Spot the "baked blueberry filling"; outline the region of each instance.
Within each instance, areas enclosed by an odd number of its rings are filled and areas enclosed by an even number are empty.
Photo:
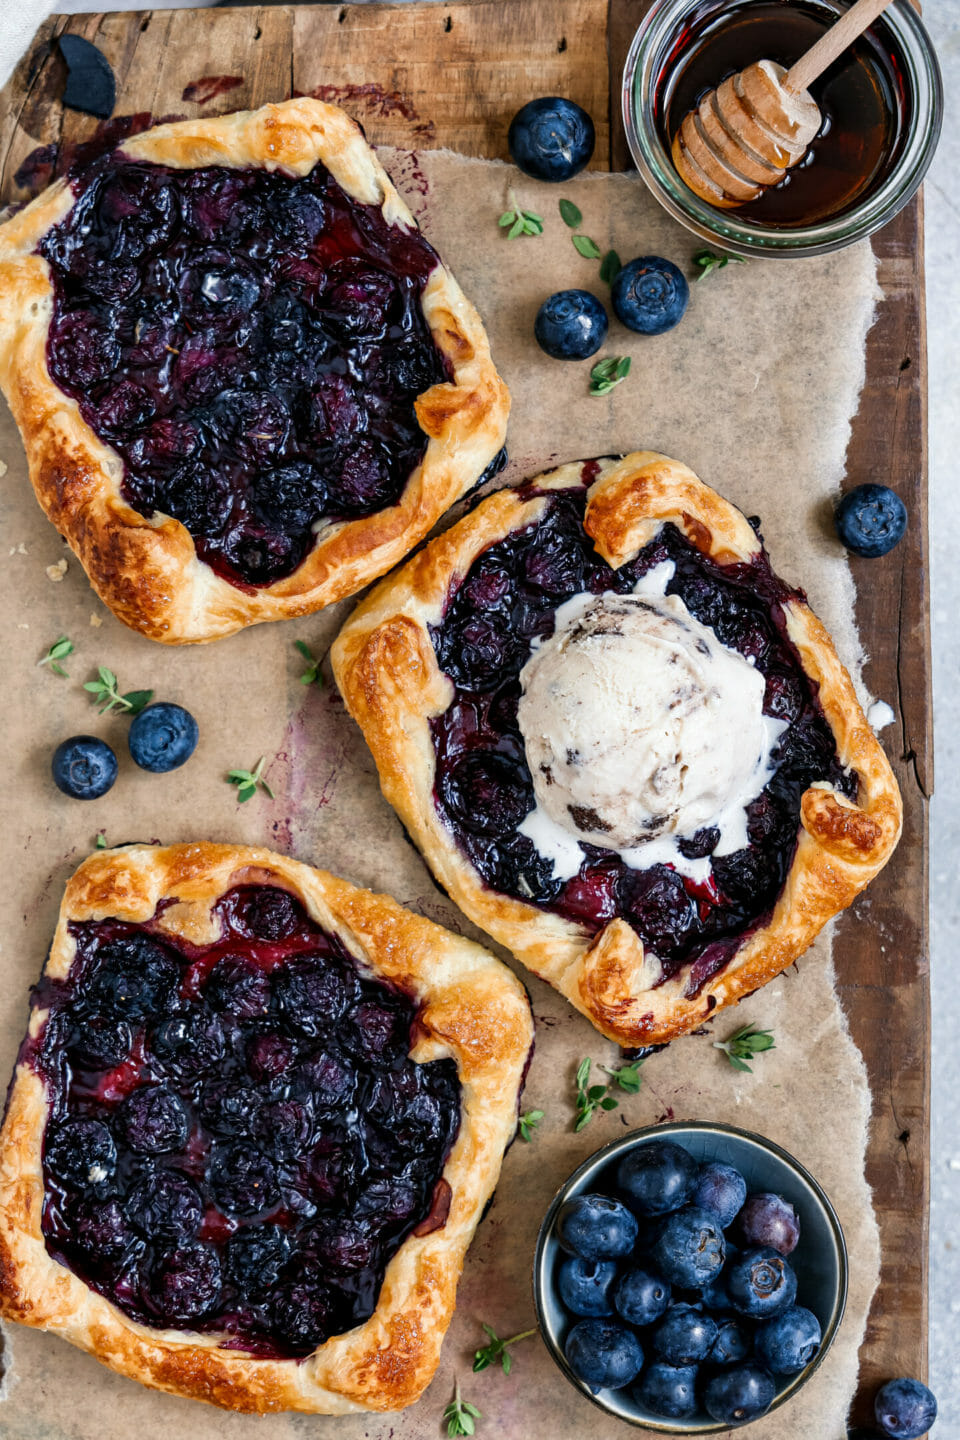
[[[430,722],[436,758],[435,804],[471,863],[490,888],[560,914],[594,934],[617,916],[624,918],[663,964],[661,983],[689,963],[688,993],[694,994],[728,961],[743,937],[768,917],[781,890],[796,848],[801,795],[813,780],[826,780],[850,798],[856,795],[856,776],[844,770],[815,691],[786,632],[783,603],[796,594],[772,573],[765,553],[749,564],[719,567],[668,523],[631,563],[615,571],[599,557],[583,527],[586,492],[597,467],[584,466],[584,487],[548,493],[544,518],[482,551],[451,595],[441,624],[430,631],[440,666],[453,682],[456,691],[450,708]],[[518,719],[521,674],[535,638],[552,636],[557,608],[577,593],[630,593],[643,575],[667,560],[675,567],[666,593],[679,595],[696,620],[712,628],[719,640],[751,661],[765,679],[764,713],[786,723],[774,752],[775,772],[747,809],[748,845],[730,854],[712,856],[708,880],[695,881],[663,862],[641,870],[630,868],[615,851],[581,842],[585,860],[570,880],[555,879],[553,865],[518,828],[535,805],[534,789]],[[720,832],[707,827],[680,843],[688,859],[711,857]]]
[[[181,1327],[224,1335],[223,1344],[262,1356],[301,1357],[327,1338],[360,1324],[374,1312],[386,1265],[407,1235],[443,1225],[450,1191],[441,1173],[460,1124],[460,1088],[453,1060],[416,1064],[408,1057],[418,1008],[407,993],[361,972],[337,939],[318,928],[289,893],[271,887],[239,887],[218,902],[223,938],[202,950],[139,926],[111,920],[72,924],[78,954],[67,981],[42,981],[34,1000],[50,1013],[39,1039],[26,1041],[23,1054],[46,1082],[51,1105],[43,1152],[45,1194],[42,1227],[49,1252],[132,1318],[147,1325]]]
[[[171,514],[189,529],[201,558],[233,584],[268,585],[292,573],[311,549],[318,523],[363,517],[395,504],[427,446],[413,407],[418,394],[451,377],[422,314],[421,294],[438,256],[418,232],[387,225],[378,207],[354,203],[320,163],[302,180],[257,169],[175,169],[127,160],[118,153],[97,162],[72,180],[76,199],[67,217],[44,237],[39,250],[51,267],[55,297],[47,348],[49,374],[76,401],[87,424],[124,461],[123,497],[141,514]]]

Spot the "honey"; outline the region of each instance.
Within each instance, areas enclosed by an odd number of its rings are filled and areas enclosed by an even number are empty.
[[[781,230],[808,226],[847,213],[879,186],[895,165],[910,127],[909,100],[897,54],[882,43],[883,27],[879,24],[853,44],[810,88],[824,121],[802,162],[787,173],[781,183],[738,209],[734,213],[751,224]],[[709,1],[688,10],[670,38],[652,101],[654,119],[667,152],[685,115],[726,78],[765,57],[788,68],[815,43],[836,19],[839,11],[813,0],[751,0],[719,6]]]

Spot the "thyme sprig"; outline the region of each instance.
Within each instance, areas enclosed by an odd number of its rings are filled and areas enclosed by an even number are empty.
[[[746,1025],[733,1033],[724,1041],[714,1042],[714,1047],[724,1053],[732,1066],[739,1071],[752,1072],[752,1067],[746,1062],[756,1056],[776,1047],[772,1031],[758,1029],[751,1025]]]
[[[137,690],[120,694],[116,673],[104,666],[98,666],[97,680],[85,682],[83,688],[91,694],[94,703],[98,705],[100,714],[108,713],[116,709],[132,718],[140,713],[149,703],[153,696],[153,690]]]
[[[253,771],[238,769],[229,770],[227,778],[229,783],[236,785],[238,789],[237,799],[239,803],[244,803],[252,798],[256,793],[258,787],[262,789],[270,799],[274,799],[274,793],[266,781],[262,778],[265,764],[265,757],[261,756]]]
[[[61,677],[68,678],[68,672],[58,663],[74,652],[74,646],[71,640],[66,636],[62,636],[53,643],[43,658],[37,662],[39,667],[49,666],[52,672]]]

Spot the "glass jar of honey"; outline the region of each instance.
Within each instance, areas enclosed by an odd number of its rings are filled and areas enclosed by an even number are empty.
[[[936,148],[942,120],[942,83],[931,41],[909,0],[898,0],[810,87],[824,121],[802,161],[757,199],[733,209],[717,209],[689,190],[674,169],[670,149],[684,116],[727,77],[764,58],[788,67],[812,46],[847,7],[835,0],[655,0],[633,41],[623,77],[623,114],[630,150],[643,177],[665,207],[690,230],[736,253],[776,256],[821,254],[864,238],[889,221],[917,191]]]

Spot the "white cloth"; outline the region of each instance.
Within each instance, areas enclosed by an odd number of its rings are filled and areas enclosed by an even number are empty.
[[[30,43],[38,27],[56,7],[55,0],[0,0],[0,84],[5,84]]]

